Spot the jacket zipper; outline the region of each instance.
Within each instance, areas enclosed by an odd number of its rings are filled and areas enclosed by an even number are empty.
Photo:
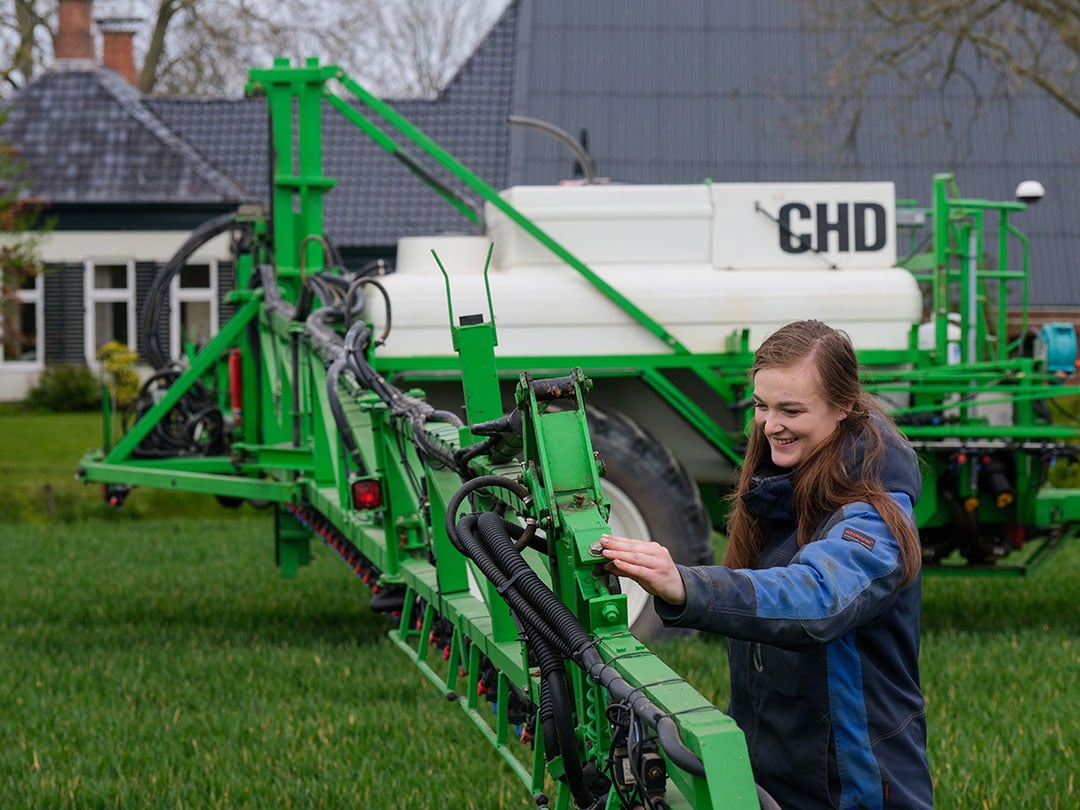
[[[752,656],[753,664],[757,672],[763,672],[763,663],[760,643],[754,642],[752,650]]]

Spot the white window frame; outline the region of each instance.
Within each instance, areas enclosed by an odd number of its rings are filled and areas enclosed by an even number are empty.
[[[109,303],[122,302],[127,304],[127,333],[129,337],[128,348],[137,351],[135,270],[136,262],[131,258],[97,258],[84,261],[84,298],[85,302],[84,333],[84,343],[87,365],[94,370],[98,369],[100,364],[96,357],[96,305],[100,303]],[[126,266],[126,289],[97,289],[94,285],[95,268],[102,265]]]
[[[34,304],[36,330],[34,350],[35,350],[35,360],[9,359],[4,356],[3,344],[0,340],[0,367],[27,370],[44,370],[44,333],[45,329],[44,314],[43,273],[37,273],[34,278],[34,285],[32,289],[21,289],[17,291],[15,297],[20,305]]]
[[[218,259],[214,258],[203,261],[191,261],[190,266],[209,266],[209,286],[204,288],[184,288],[180,286],[182,270],[174,275],[170,284],[169,357],[180,358],[183,349],[181,342],[181,303],[210,303],[210,338],[216,336],[219,330],[218,295]]]

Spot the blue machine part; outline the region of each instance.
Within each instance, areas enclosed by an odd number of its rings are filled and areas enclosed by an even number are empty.
[[[1047,371],[1071,374],[1076,371],[1077,351],[1077,335],[1075,327],[1071,323],[1058,322],[1045,324],[1041,329],[1040,336],[1046,351]]]

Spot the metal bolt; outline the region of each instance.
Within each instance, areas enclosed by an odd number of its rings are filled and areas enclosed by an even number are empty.
[[[601,541],[595,541],[590,545],[589,550],[589,555],[596,557],[603,557],[603,549]]]

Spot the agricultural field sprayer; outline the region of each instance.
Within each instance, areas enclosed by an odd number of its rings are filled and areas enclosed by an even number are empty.
[[[924,460],[924,489],[917,510],[927,569],[1002,571],[1007,556],[1035,540],[1034,561],[1080,531],[1080,491],[1050,485],[1051,466],[1076,458],[1077,427],[1052,422],[1047,403],[1075,395],[1076,331],[1056,323],[1033,334],[1021,312],[1019,338],[1006,337],[1016,286],[1026,307],[1027,242],[1006,220],[1024,205],[962,199],[949,176],[935,178],[932,207],[899,204],[890,184],[705,184],[687,187],[523,188],[497,192],[421,131],[334,66],[282,62],[250,73],[249,91],[267,96],[272,146],[270,210],[245,210],[205,223],[158,273],[145,306],[141,350],[153,365],[124,431],[114,439],[107,397],[104,447],[83,458],[78,473],[118,505],[135,486],[200,492],[230,504],[257,502],[273,509],[275,561],[291,577],[309,560],[311,540],[323,541],[373,590],[370,605],[392,619],[391,638],[424,673],[462,708],[535,796],[558,807],[771,807],[754,784],[742,735],[733,722],[651,653],[646,644],[658,630],[644,593],[607,574],[594,548],[607,530],[665,542],[680,563],[711,562],[713,529],[723,527],[722,493],[741,457],[753,347],[771,328],[798,317],[820,317],[850,332],[866,370],[866,383],[887,405]],[[399,246],[396,273],[347,269],[324,232],[323,202],[336,183],[322,171],[323,114],[339,113],[459,209],[472,232],[467,238]],[[225,232],[234,236],[236,286],[228,296],[236,312],[205,345],[183,358],[164,357],[157,338],[162,296],[198,245]],[[910,229],[912,253],[899,263],[896,232]],[[1021,242],[1019,268],[1007,248]],[[482,214],[465,196],[483,200]]]

